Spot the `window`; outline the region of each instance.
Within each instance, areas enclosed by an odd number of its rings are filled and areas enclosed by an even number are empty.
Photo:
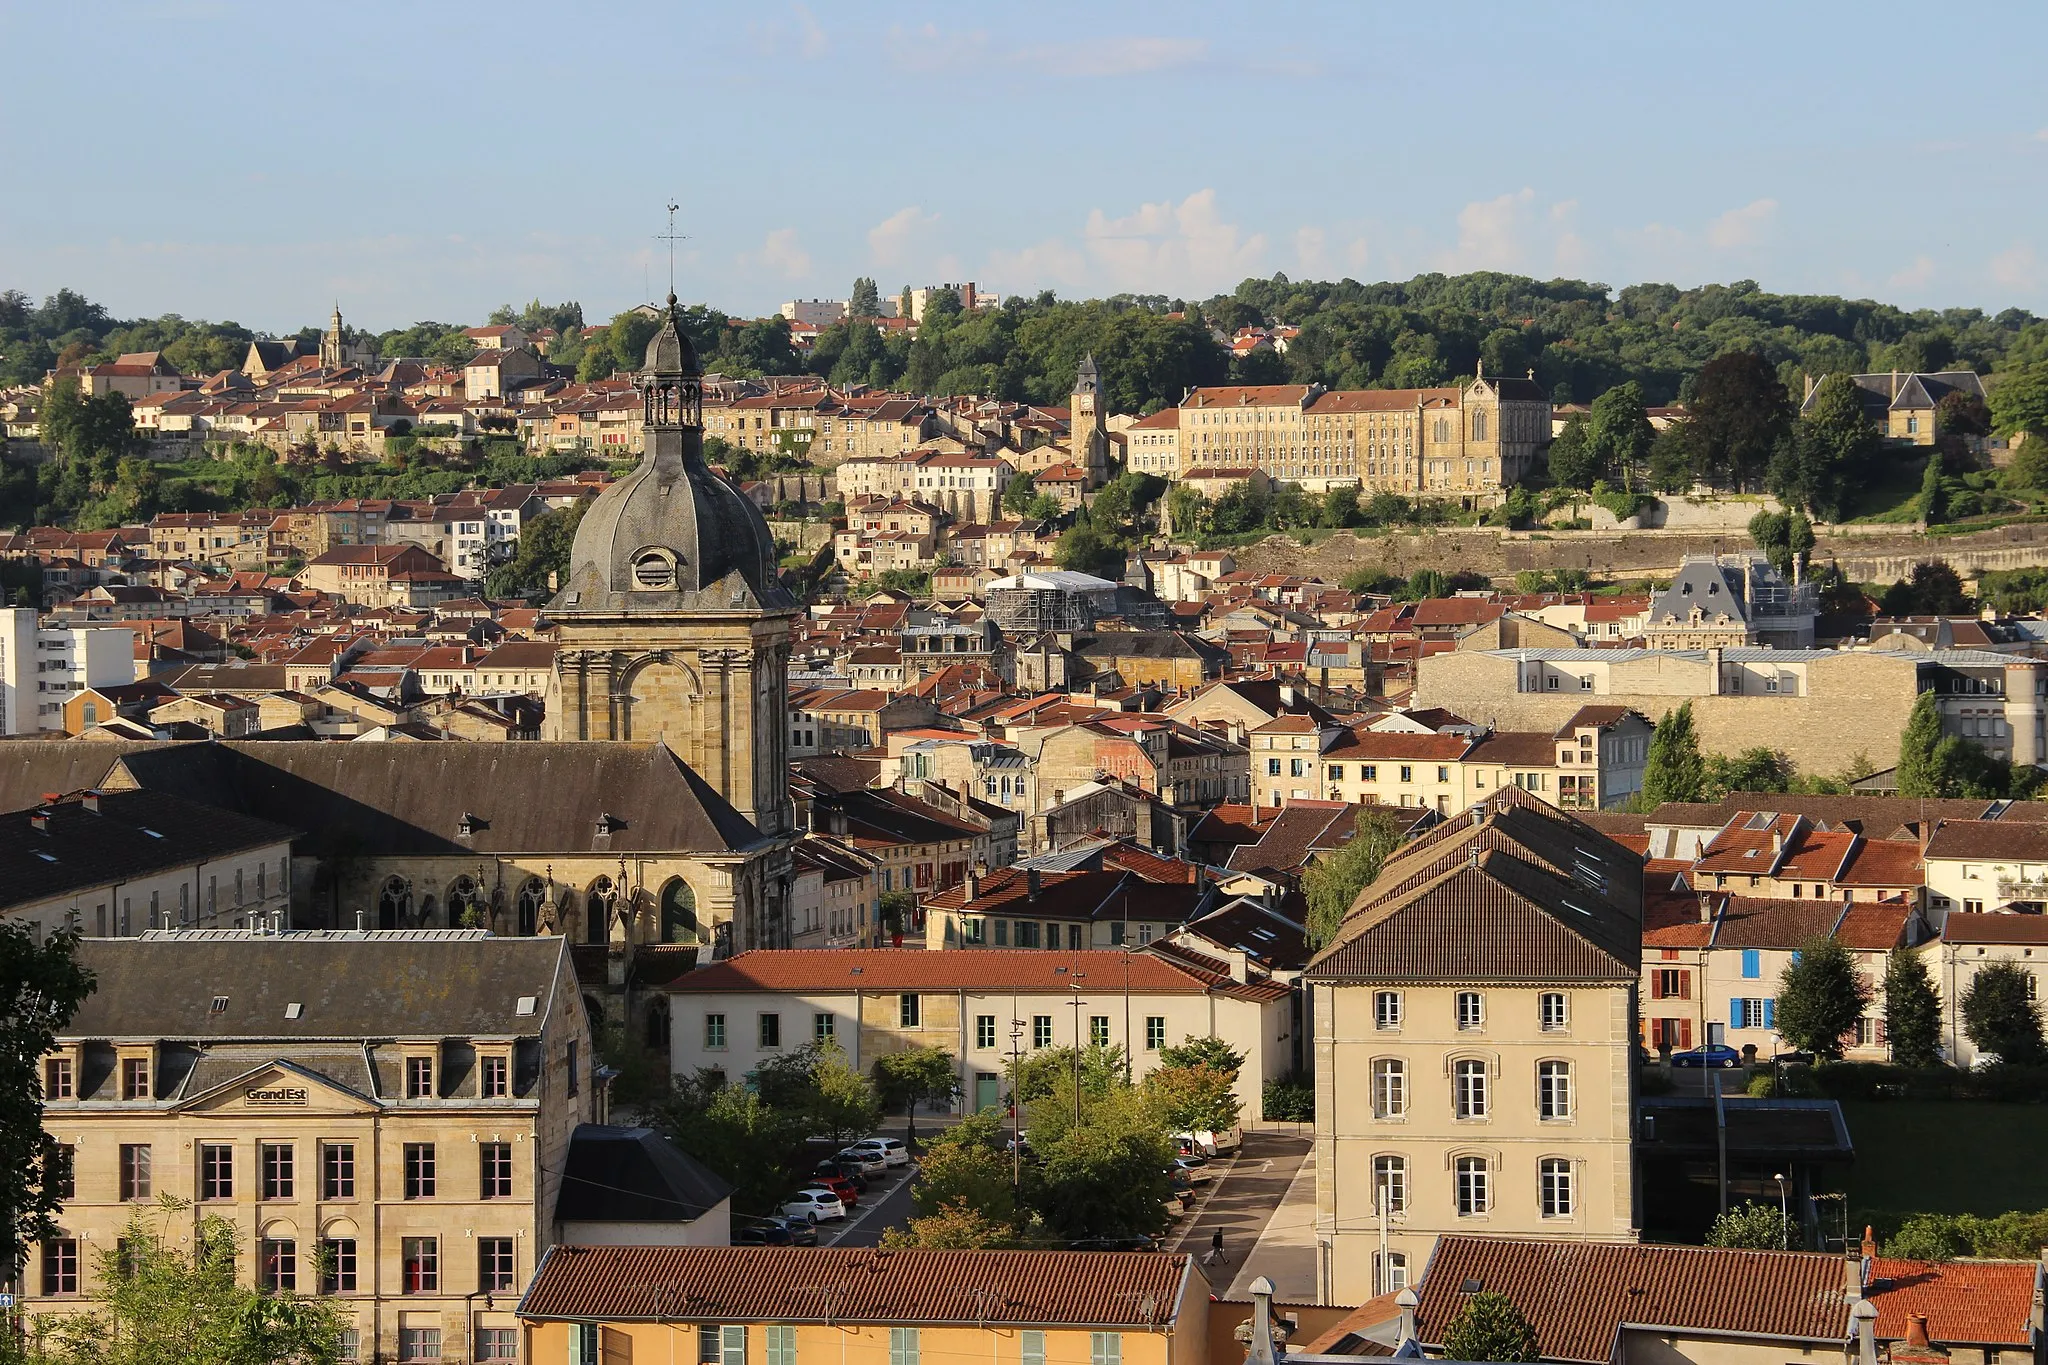
[[[1326,777],[1329,782],[1342,782],[1344,775],[1344,768],[1342,764],[1328,764],[1326,768]]]
[[[513,1161],[511,1143],[495,1141],[480,1143],[480,1197],[486,1199],[511,1198],[513,1191]]]
[[[518,1329],[510,1327],[486,1327],[477,1329],[474,1360],[478,1362],[512,1362],[518,1359]]]
[[[815,1012],[813,1026],[814,1041],[821,1043],[835,1040],[836,1034],[836,1016],[830,1012]]]
[[[1090,1365],[1121,1365],[1121,1334],[1116,1332],[1091,1332],[1091,1354]]]
[[[724,1013],[706,1013],[704,1020],[704,1045],[707,1050],[723,1050],[726,1046],[726,1022]]]
[[[1089,1034],[1091,1045],[1098,1047],[1108,1047],[1110,1040],[1110,1021],[1108,1016],[1095,1015],[1089,1018]]]
[[[580,1080],[579,1042],[572,1039],[567,1042],[565,1052],[566,1094],[572,1098],[579,1093]]]
[[[1481,1060],[1463,1059],[1453,1064],[1455,1118],[1467,1120],[1483,1119],[1487,1117],[1487,1087],[1486,1064]]]
[[[1166,1042],[1166,1021],[1164,1016],[1147,1016],[1145,1020],[1145,1046],[1148,1051],[1157,1051],[1164,1047]]]
[[[73,1144],[58,1144],[50,1169],[53,1191],[58,1198],[68,1200],[76,1197],[76,1150]]]
[[[481,1059],[480,1094],[482,1098],[498,1098],[508,1096],[508,1059],[502,1056],[486,1056]]]
[[[42,1292],[45,1296],[78,1294],[80,1290],[78,1244],[74,1238],[52,1238],[42,1243]]]
[[[1567,1029],[1569,1021],[1567,997],[1564,992],[1543,992],[1539,998],[1539,1028],[1546,1032],[1561,1032]]]
[[[201,1176],[201,1200],[224,1200],[233,1198],[233,1148],[227,1144],[201,1144],[199,1149]]]
[[[1682,969],[1670,968],[1660,968],[1651,973],[1651,998],[1689,999],[1690,973]]]
[[[1392,1119],[1405,1117],[1406,1106],[1405,1064],[1401,1059],[1383,1058],[1374,1060],[1372,1069],[1373,1087],[1373,1113],[1375,1118]]]
[[[569,1342],[568,1365],[600,1365],[601,1328],[596,1324],[571,1324]]]
[[[1407,1164],[1405,1158],[1397,1155],[1383,1155],[1374,1158],[1375,1209],[1383,1203],[1388,1213],[1396,1215],[1405,1211],[1407,1191]]]
[[[436,1156],[434,1143],[406,1143],[403,1147],[403,1166],[404,1198],[409,1199],[434,1198],[436,1191]]]
[[[1276,757],[1267,759],[1267,776],[1276,777],[1282,775],[1282,764],[1280,759]]]
[[[439,1291],[438,1240],[433,1237],[408,1237],[401,1240],[401,1257],[402,1265],[401,1294],[435,1293]]]
[[[1447,766],[1439,765],[1437,769],[1437,776],[1436,780],[1440,783],[1444,783],[1449,781],[1449,770]]]
[[[1544,1218],[1567,1218],[1572,1216],[1574,1208],[1572,1162],[1561,1158],[1545,1158],[1539,1162],[1539,1185],[1541,1213]]]
[[[327,1200],[351,1200],[355,1198],[355,1179],[354,1148],[352,1143],[323,1144],[321,1151],[322,1173],[322,1199]]]
[[[899,995],[899,1026],[906,1028],[920,1027],[921,1014],[919,997],[911,992]]]
[[[1403,1004],[1402,994],[1392,991],[1376,992],[1374,999],[1375,1027],[1382,1030],[1398,1029],[1402,1026]]]
[[[779,1013],[765,1012],[758,1016],[758,1046],[763,1049],[775,1049],[780,1047],[780,1020]]]
[[[1034,1015],[1032,1025],[1032,1044],[1034,1048],[1043,1048],[1051,1046],[1053,1042],[1053,1020],[1051,1015]]]
[[[1741,974],[1744,979],[1761,979],[1760,949],[1743,949],[1741,960]]]
[[[288,1143],[261,1143],[258,1150],[259,1156],[261,1199],[295,1199],[295,1147]]]
[[[1570,1063],[1563,1061],[1545,1061],[1538,1064],[1538,1099],[1539,1119],[1562,1121],[1571,1119],[1573,1102]]]
[[[1404,783],[1412,782],[1412,766],[1408,765],[1400,765],[1399,770],[1399,780]]]
[[[1733,998],[1730,1002],[1729,1027],[1733,1029],[1771,1029],[1775,1027],[1774,1012],[1774,998]]]
[[[152,1166],[152,1148],[146,1144],[121,1144],[119,1151],[119,1196],[122,1201],[147,1200],[153,1197]]]
[[[1041,1330],[1024,1330],[1019,1333],[1020,1347],[1020,1365],[1046,1365],[1046,1333]]]
[[[478,1286],[479,1292],[502,1292],[514,1289],[514,1239],[509,1237],[480,1237],[478,1241],[479,1271]]]
[[[1408,1279],[1407,1257],[1405,1253],[1396,1252],[1376,1253],[1374,1255],[1374,1271],[1377,1294],[1393,1293],[1407,1287]]]
[[[890,1365],[919,1365],[919,1330],[915,1328],[890,1328]]]
[[[1472,991],[1460,991],[1456,997],[1456,1009],[1457,1027],[1462,1031],[1482,1029],[1484,1022],[1484,1008],[1482,994]]]
[[[291,1239],[264,1238],[259,1244],[259,1287],[264,1289],[295,1292],[297,1288],[297,1259],[296,1242]]]
[[[320,1292],[324,1294],[351,1293],[357,1290],[356,1240],[351,1238],[324,1240],[321,1245]]]
[[[434,1081],[434,1063],[432,1058],[416,1056],[405,1059],[405,1094],[407,1099],[433,1098],[435,1094]]]
[[[1455,1193],[1457,1214],[1461,1216],[1476,1216],[1485,1214],[1490,1207],[1490,1184],[1488,1161],[1483,1157],[1460,1157],[1455,1162]]]
[[[342,1328],[339,1336],[337,1358],[344,1362],[355,1362],[359,1360],[361,1346],[359,1329],[354,1327]]]
[[[148,1058],[126,1058],[121,1062],[121,1096],[123,1100],[151,1099],[150,1062]]]
[[[771,1325],[764,1329],[766,1353],[766,1365],[797,1365],[797,1338],[795,1326]]]
[[[401,1362],[439,1360],[441,1356],[441,1332],[439,1328],[425,1327],[401,1327],[399,1333],[399,1350],[398,1357]]]
[[[1360,777],[1362,781],[1373,782],[1377,780],[1377,773],[1376,764],[1361,765]]]
[[[73,1061],[69,1058],[51,1058],[46,1061],[44,1069],[44,1096],[46,1100],[73,1099],[75,1095]]]

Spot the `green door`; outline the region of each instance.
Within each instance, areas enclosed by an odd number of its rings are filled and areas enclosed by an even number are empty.
[[[984,1072],[977,1072],[975,1080],[974,1099],[974,1107],[976,1111],[997,1107],[1001,1102],[999,1085],[1000,1079],[998,1073]]]

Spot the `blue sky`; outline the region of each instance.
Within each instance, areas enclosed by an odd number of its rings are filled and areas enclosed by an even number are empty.
[[[0,89],[9,189],[0,199],[0,288],[79,288],[123,316],[174,312],[284,331],[321,320],[336,297],[352,322],[380,330],[421,320],[472,321],[505,300],[578,298],[595,318],[662,291],[664,201],[681,201],[678,293],[741,313],[767,312],[790,296],[843,296],[857,273],[883,287],[968,278],[1001,292],[1213,294],[1250,274],[1379,279],[1482,267],[1623,283],[1755,278],[1771,289],[1871,296],[1909,306],[2048,307],[2048,107],[2038,57],[2048,46],[2048,5],[1991,3],[1952,15],[1906,5],[966,3],[537,4],[300,6],[183,0],[107,5],[0,0],[0,49],[14,55]]]

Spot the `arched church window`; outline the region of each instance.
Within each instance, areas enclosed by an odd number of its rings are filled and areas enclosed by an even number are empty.
[[[517,933],[521,936],[532,936],[538,933],[542,906],[546,903],[547,891],[539,878],[529,878],[520,891],[517,903]]]
[[[670,1025],[669,1012],[665,1001],[657,1000],[648,1007],[644,1020],[644,1043],[649,1050],[666,1055],[670,1045]]]
[[[402,876],[393,875],[387,879],[378,897],[377,927],[381,930],[394,930],[410,926],[413,907],[410,882]]]
[[[1483,411],[1478,411],[1473,414],[1472,420],[1473,438],[1476,441],[1483,441],[1487,439],[1487,414]]]
[[[686,881],[679,877],[670,880],[663,888],[660,897],[661,941],[669,943],[697,942],[699,930],[693,890]]]
[[[490,912],[489,899],[480,883],[472,876],[465,874],[456,878],[449,889],[447,898],[448,912],[451,927],[490,928]]]
[[[592,943],[604,943],[608,941],[610,928],[617,906],[618,892],[610,878],[601,876],[591,886],[586,897],[586,940]]]

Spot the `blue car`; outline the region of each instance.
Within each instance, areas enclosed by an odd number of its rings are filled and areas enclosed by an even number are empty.
[[[1704,1069],[1733,1069],[1741,1065],[1741,1053],[1726,1044],[1709,1044],[1695,1049],[1675,1054],[1672,1059],[1673,1068]]]

